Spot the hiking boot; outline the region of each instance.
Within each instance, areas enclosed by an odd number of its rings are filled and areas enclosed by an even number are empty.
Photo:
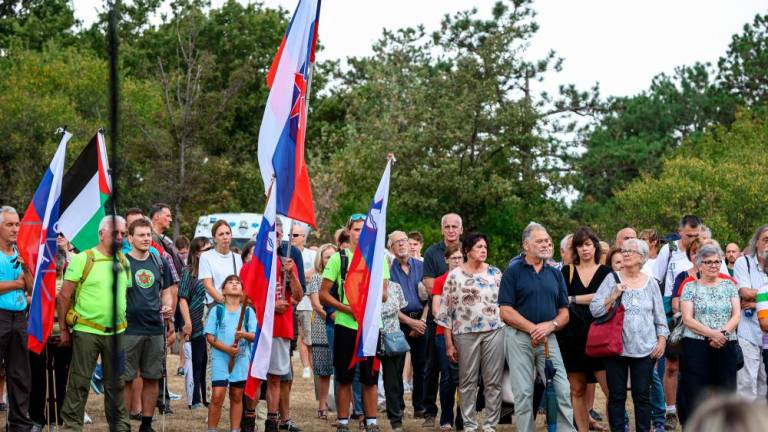
[[[380,428],[378,424],[371,424],[365,426],[365,432],[380,432]]]
[[[265,427],[264,431],[267,432],[278,432],[278,422],[275,420],[268,419],[264,422]]]
[[[344,425],[341,424],[337,425],[336,432],[350,432],[348,425]]]
[[[424,417],[424,422],[422,423],[422,427],[425,428],[434,428],[435,426],[435,417],[427,413]]]
[[[675,413],[667,413],[665,420],[665,430],[668,431],[673,431],[677,430],[679,424],[679,420],[677,414]]]

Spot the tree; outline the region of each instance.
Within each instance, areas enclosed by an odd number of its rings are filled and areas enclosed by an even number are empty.
[[[12,42],[30,49],[40,50],[45,44],[55,41],[61,45],[73,44],[75,27],[79,23],[74,16],[74,12],[70,0],[9,0],[0,3],[0,51],[10,49]]]
[[[758,225],[765,223],[768,205],[768,178],[765,174],[765,167],[768,163],[768,155],[765,151],[765,144],[768,140],[768,116],[742,111],[730,127],[719,126],[698,137],[687,140],[671,159],[664,162],[659,176],[644,175],[616,195],[616,212],[611,219],[632,220],[638,228],[654,227],[661,232],[673,231],[681,215],[691,213],[701,216],[712,230],[714,238],[723,243],[734,241],[743,246]],[[608,219],[604,225],[614,230],[619,226]]]

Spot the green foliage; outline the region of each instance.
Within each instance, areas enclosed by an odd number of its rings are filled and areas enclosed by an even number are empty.
[[[712,230],[713,236],[723,244],[734,241],[743,246],[758,225],[763,224],[768,216],[768,196],[765,192],[768,188],[768,177],[765,172],[768,161],[765,144],[768,140],[768,116],[755,117],[743,111],[730,127],[721,126],[695,139],[688,140],[669,160],[664,162],[660,176],[656,177],[645,175],[616,195],[616,213],[621,219],[633,221],[638,228],[654,227],[661,232],[673,231],[681,215],[689,213],[700,215]],[[608,223],[614,231],[620,226]]]
[[[53,40],[62,45],[74,43],[74,26],[78,23],[75,18],[70,0],[6,0],[0,3],[0,50],[7,49],[13,44],[20,45],[26,48],[39,50],[45,45]]]

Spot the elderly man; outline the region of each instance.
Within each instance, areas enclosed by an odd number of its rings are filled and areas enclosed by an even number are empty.
[[[58,298],[58,311],[62,345],[72,344],[73,349],[69,383],[62,410],[62,417],[65,429],[80,431],[83,427],[84,413],[89,391],[90,378],[99,356],[101,356],[105,378],[105,413],[108,423],[114,426],[117,431],[129,431],[130,427],[123,399],[124,382],[119,373],[120,365],[113,363],[115,354],[118,359],[124,358],[123,352],[117,352],[118,348],[123,346],[121,339],[126,327],[126,300],[127,287],[130,282],[130,268],[126,258],[118,251],[116,311],[118,316],[113,317],[113,263],[116,246],[113,242],[113,234],[119,246],[126,232],[125,219],[116,215],[114,225],[112,216],[106,216],[100,222],[98,232],[99,244],[94,248],[75,255],[68,266]],[[115,345],[115,333],[118,339]]]
[[[750,400],[765,397],[767,389],[766,380],[766,369],[763,364],[761,357],[762,350],[767,347],[755,311],[755,305],[758,290],[768,284],[768,276],[766,272],[768,261],[768,225],[763,225],[757,229],[749,244],[749,253],[737,259],[734,266],[734,274],[742,301],[742,315],[738,328],[738,340],[743,353],[744,361],[744,366],[737,374],[737,383],[738,391],[745,399]]]
[[[461,238],[463,231],[463,225],[461,217],[454,213],[448,213],[441,217],[441,224],[442,240],[428,247],[424,254],[423,259],[424,264],[422,281],[428,293],[432,292],[435,279],[448,271],[448,267],[444,256],[447,245],[455,245],[460,248]],[[423,402],[424,411],[414,413],[414,417],[425,417],[423,425],[427,427],[433,427],[438,412],[436,401],[438,392],[440,367],[435,352],[435,341],[436,327],[432,313],[428,313],[427,319],[426,350],[426,361],[425,380],[423,392]]]
[[[567,325],[569,319],[567,290],[562,273],[555,268],[546,264],[553,252],[550,238],[545,227],[532,221],[523,232],[523,249],[525,253],[522,259],[514,260],[502,276],[498,300],[502,320],[508,325],[505,329],[505,345],[515,403],[517,431],[535,431],[533,398],[535,370],[544,377],[545,356],[544,347],[547,341],[551,360],[556,370],[554,386],[557,397],[557,431],[574,431],[570,389],[558,343],[553,333]]]
[[[12,431],[29,431],[33,425],[28,415],[31,384],[31,375],[27,352],[27,320],[26,316],[27,294],[31,289],[33,281],[28,268],[21,258],[15,245],[20,225],[18,213],[12,207],[4,206],[0,208],[0,270],[0,357],[4,357],[8,392],[8,425]]]
[[[614,248],[621,248],[624,241],[637,238],[637,234],[634,228],[630,227],[625,227],[617,232],[614,244]]]
[[[571,264],[573,259],[571,249],[573,234],[569,233],[561,240],[560,245],[560,251],[561,261],[558,263],[557,268],[562,268]]]
[[[400,326],[410,347],[411,364],[413,372],[413,382],[412,401],[414,412],[424,411],[423,402],[426,360],[426,315],[429,309],[419,296],[419,285],[423,277],[423,265],[421,261],[410,256],[407,233],[401,231],[393,231],[389,236],[389,242],[395,258],[390,268],[391,280],[401,286],[407,304],[399,313]],[[403,372],[405,363],[401,363],[400,376]]]

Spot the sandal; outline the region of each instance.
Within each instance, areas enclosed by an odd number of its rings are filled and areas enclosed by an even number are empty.
[[[327,409],[318,409],[317,412],[317,418],[325,421],[329,420],[327,415],[328,411]]]
[[[592,431],[608,431],[608,428],[596,421],[590,418],[589,426],[589,430]]]

